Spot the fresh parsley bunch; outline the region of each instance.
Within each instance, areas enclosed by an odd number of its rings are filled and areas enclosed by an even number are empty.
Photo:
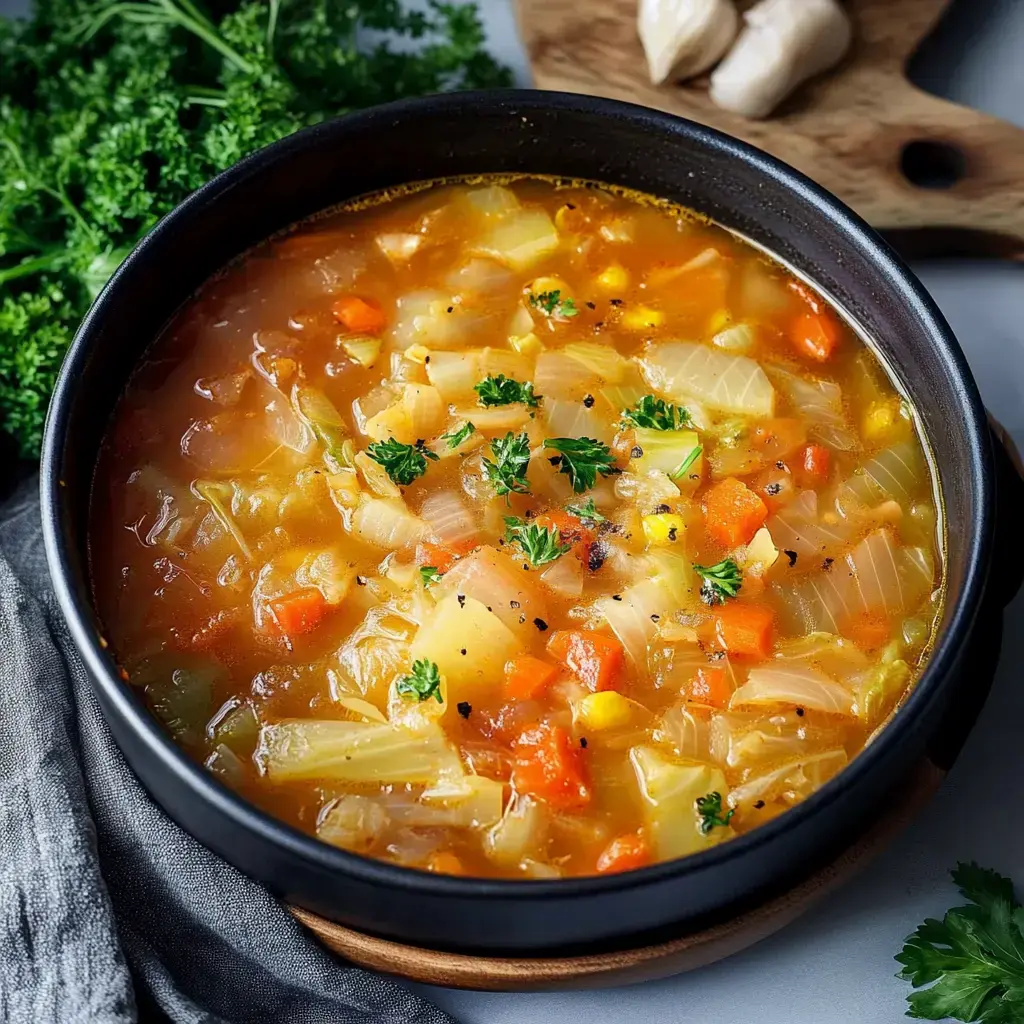
[[[0,426],[13,436],[23,457],[37,455],[48,400],[63,354],[86,308],[136,241],[190,192],[249,153],[297,129],[356,108],[440,90],[508,85],[511,76],[483,50],[483,31],[474,5],[427,0],[426,10],[406,10],[398,0],[121,0],[38,0],[31,20],[0,20]]]

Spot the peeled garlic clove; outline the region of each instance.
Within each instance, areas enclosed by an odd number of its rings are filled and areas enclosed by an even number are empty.
[[[803,81],[837,64],[849,47],[852,31],[849,19],[836,0],[762,0],[744,14],[745,26],[732,49],[710,78],[710,98],[721,108],[752,118],[764,118]]]
[[[733,0],[640,0],[638,12],[638,33],[646,55],[651,79],[654,84],[696,76],[712,66],[722,57],[735,37],[739,28],[739,18]]]

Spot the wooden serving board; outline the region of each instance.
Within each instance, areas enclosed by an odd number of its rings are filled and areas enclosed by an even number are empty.
[[[1024,259],[1024,129],[926,93],[906,78],[907,61],[950,5],[951,0],[845,0],[855,24],[855,43],[840,67],[803,85],[768,121],[752,121],[718,108],[708,98],[706,78],[683,84],[652,86],[636,30],[637,0],[516,0],[521,31],[538,88],[600,95],[654,107],[709,125],[761,147],[802,171],[841,198],[877,228],[892,233],[914,253],[968,252]],[[957,178],[945,188],[911,183],[914,179]]]

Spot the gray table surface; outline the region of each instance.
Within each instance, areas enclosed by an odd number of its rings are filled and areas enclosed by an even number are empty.
[[[1024,594],[1007,610],[1007,635],[993,692],[958,762],[935,799],[913,825],[855,881],[781,933],[724,962],[665,981],[585,993],[525,994],[472,993],[425,986],[414,986],[465,1024],[618,1024],[635,1018],[651,1024],[892,1024],[902,1018],[907,985],[896,979],[893,957],[907,934],[926,916],[940,916],[956,897],[947,873],[957,860],[973,860],[1011,875],[1024,888],[1024,818],[1020,814],[1019,780],[1024,777],[1024,749],[1019,732],[1024,710],[1020,665],[1024,662]],[[1024,450],[1024,267],[965,261],[917,263],[915,268],[940,305],[964,347],[987,404]],[[1024,5],[1018,0],[958,0],[953,15],[914,61],[914,79],[932,91],[1024,125]],[[529,84],[528,70],[508,0],[481,0],[492,51],[515,69],[520,84]],[[22,12],[27,0],[0,0],[0,13]]]

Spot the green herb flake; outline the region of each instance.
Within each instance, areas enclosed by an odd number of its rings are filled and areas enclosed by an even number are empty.
[[[928,919],[906,938],[903,950],[894,958],[904,966],[897,976],[910,982],[917,991],[909,995],[907,1017],[936,1021],[949,1019],[980,1024],[1013,1024],[1024,1020],[1024,909],[1015,897],[1011,880],[975,864],[960,863],[951,875],[960,892],[971,904],[948,910],[942,920]]]
[[[428,588],[432,585],[441,581],[443,575],[436,566],[423,566],[419,568],[419,574],[424,587]]]
[[[566,511],[582,520],[588,521],[597,524],[603,523],[609,521],[595,507],[594,499],[591,497],[583,505],[566,505]]]
[[[742,572],[734,560],[728,558],[712,566],[693,565],[693,569],[703,580],[700,591],[701,599],[710,606],[721,604],[728,598],[735,598],[742,586]]]
[[[696,809],[701,818],[699,829],[703,835],[707,835],[716,827],[724,827],[728,826],[735,812],[732,808],[723,814],[722,797],[720,793],[715,791],[698,798],[695,802]]]
[[[530,458],[530,445],[528,435],[524,433],[516,435],[509,431],[504,438],[492,440],[490,446],[495,461],[484,458],[483,465],[487,478],[494,484],[496,495],[505,496],[511,493],[529,493],[529,485],[526,474]]]
[[[543,395],[534,395],[532,383],[517,381],[500,374],[496,376],[489,376],[475,385],[474,389],[478,395],[480,405],[487,407],[501,406],[517,403],[525,404],[529,408],[536,408]]]
[[[476,430],[475,425],[471,422],[467,421],[465,424],[456,430],[442,435],[440,439],[446,441],[448,449],[454,449],[458,447],[468,439]]]
[[[615,459],[608,446],[597,440],[585,437],[579,438],[552,438],[544,440],[545,447],[561,453],[555,457],[558,461],[559,471],[569,476],[575,493],[582,493],[594,487],[598,473],[605,477],[621,472],[615,465]]]
[[[569,318],[577,316],[579,311],[573,299],[568,297],[562,299],[560,290],[555,290],[529,294],[529,303],[549,317],[562,318]]]
[[[677,468],[668,475],[673,480],[679,480],[683,479],[686,473],[701,454],[704,448],[700,445],[696,445],[688,454]]]
[[[554,561],[562,555],[570,550],[571,545],[562,542],[559,530],[555,527],[545,528],[535,524],[528,524],[518,517],[505,517],[506,533],[505,537],[507,542],[518,542],[525,556],[534,567],[539,567]]]
[[[385,441],[371,443],[366,450],[369,457],[383,467],[393,482],[402,486],[407,486],[426,472],[428,459],[438,461],[438,455],[426,448],[423,440],[418,440],[415,445],[403,444],[392,438]]]
[[[434,697],[438,703],[444,703],[440,691],[441,680],[437,663],[424,659],[413,662],[411,673],[399,680],[396,686],[397,693],[403,697],[414,698],[421,702]]]
[[[625,424],[640,428],[667,431],[676,430],[693,425],[687,408],[674,405],[652,395],[646,395],[630,408],[622,411],[622,419]]]

